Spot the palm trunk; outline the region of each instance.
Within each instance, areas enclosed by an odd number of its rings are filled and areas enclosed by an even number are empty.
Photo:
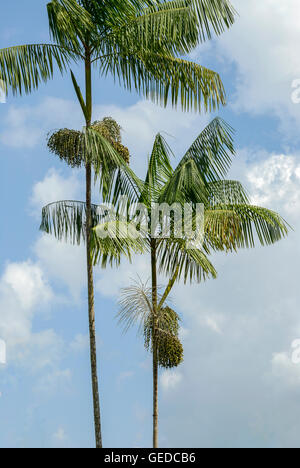
[[[156,240],[152,238],[151,243],[151,257],[152,279],[152,295],[153,315],[154,313],[153,322],[153,448],[158,448],[158,326],[157,303],[157,278],[156,251],[157,247]]]
[[[99,391],[97,369],[97,358],[96,339],[95,318],[94,295],[94,288],[93,267],[91,253],[91,238],[92,222],[91,199],[91,187],[92,171],[91,164],[87,162],[86,167],[86,245],[87,267],[88,301],[89,323],[90,347],[91,372],[92,378],[93,405],[94,411],[94,422],[95,430],[96,448],[102,448],[101,420]],[[92,114],[92,91],[91,68],[91,62],[89,54],[87,50],[86,55],[85,67],[86,81],[86,107],[88,111],[88,116],[86,120],[86,125],[88,128],[91,124]]]

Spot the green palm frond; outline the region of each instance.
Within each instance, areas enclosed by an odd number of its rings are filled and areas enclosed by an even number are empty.
[[[64,240],[71,243],[80,245],[82,241],[85,242],[86,236],[86,205],[84,202],[76,201],[70,201],[66,200],[49,204],[42,209],[42,218],[40,230],[48,234],[52,234],[59,241]],[[97,226],[102,220],[104,213],[98,205],[92,205],[91,209],[92,217],[92,223],[93,227]]]
[[[101,264],[103,268],[109,263],[119,265],[122,256],[124,255],[131,260],[132,254],[146,253],[148,245],[145,241],[143,236],[134,237],[134,227],[129,223],[114,220],[106,221],[110,215],[107,205],[91,205],[92,227],[91,256],[94,264]],[[51,203],[42,209],[42,218],[40,230],[48,234],[52,234],[56,239],[60,241],[64,240],[74,245],[79,245],[86,242],[86,203],[78,201],[66,201]]]
[[[227,1],[214,1],[214,6],[205,1],[185,0],[173,0],[165,2],[155,2],[152,6],[144,8],[134,14],[128,15],[124,24],[119,27],[112,28],[110,32],[99,45],[98,55],[112,53],[112,49],[122,51],[132,51],[148,50],[172,53],[173,55],[182,54],[188,54],[198,43],[212,38],[212,31],[218,35],[231,26],[234,21],[235,11]]]
[[[14,95],[15,94],[29,93],[38,88],[39,84],[52,78],[55,66],[57,66],[61,74],[65,71],[72,55],[64,49],[56,45],[46,44],[32,44],[0,49],[0,78],[6,85],[6,89],[11,88]]]
[[[221,208],[219,209],[205,210],[204,231],[204,246],[207,248],[222,251],[231,251],[237,249],[237,241],[242,235],[241,221],[239,216],[233,211],[229,209]]]
[[[84,40],[88,33],[92,32],[95,28],[90,15],[87,10],[80,5],[76,0],[52,0],[47,5],[50,34],[53,41],[66,48],[75,51],[79,55],[84,53]]]
[[[148,6],[152,6],[161,1],[159,0],[146,0],[142,2],[139,0],[107,0],[104,2],[99,2],[99,0],[78,0],[78,4],[82,5],[91,16],[93,22],[97,27],[98,32],[101,33],[109,32],[113,28],[118,28],[123,26],[131,19],[135,17]]]
[[[207,257],[207,255],[199,249],[188,249],[188,242],[184,239],[171,239],[160,240],[157,253],[158,257],[158,266],[161,273],[168,277],[172,277],[177,272],[177,280],[183,279],[185,283],[194,281],[199,282],[206,280],[210,277],[215,278],[217,277],[217,273],[214,267]]]
[[[101,222],[93,229],[92,254],[93,264],[96,265],[101,264],[104,269],[109,263],[111,266],[120,264],[122,256],[126,256],[130,261],[133,254],[146,254],[149,250],[149,245],[146,239],[146,235],[139,231],[138,236],[134,225],[125,221],[122,221],[117,219],[111,221]]]
[[[254,248],[256,243],[255,240],[256,236],[261,246],[271,245],[279,241],[287,236],[289,225],[283,218],[274,211],[261,207],[249,205],[232,205],[231,208],[234,213],[239,216],[241,225],[242,235],[237,240],[237,247]]]
[[[151,155],[148,164],[148,168],[145,180],[143,191],[140,198],[140,201],[145,203],[149,207],[151,207],[151,203],[156,202],[158,198],[161,189],[169,179],[171,177],[173,170],[170,161],[170,156],[172,155],[172,151],[166,141],[161,134],[158,134],[155,139]]]
[[[225,105],[225,91],[221,80],[219,74],[200,65],[168,55],[164,55],[148,51],[144,53],[131,54],[129,50],[127,54],[117,51],[116,53],[101,57],[101,73],[105,75],[111,74],[122,85],[129,90],[135,89],[140,94],[153,101],[162,105],[166,106],[170,100],[175,108],[179,103],[184,111],[188,111],[192,109],[196,111],[212,111],[217,109],[221,104]]]
[[[286,237],[288,233],[289,225],[276,213],[268,209],[247,204],[235,204],[233,205],[225,205],[209,210],[205,210],[205,242],[214,249],[219,250],[236,250],[240,248],[254,248],[257,240],[262,246],[271,245]]]
[[[179,53],[183,54],[187,53],[199,43],[199,31],[197,17],[193,8],[191,8],[191,2],[187,0],[176,0],[168,2],[157,4],[151,7],[145,8],[135,15],[129,16],[124,24],[118,28],[114,28],[104,37],[99,42],[97,53],[100,56],[106,54],[112,54],[116,49],[120,52],[125,52],[138,53],[142,50],[146,51],[167,52],[175,55]]]
[[[243,204],[249,204],[250,200],[248,195],[242,184],[240,182],[232,180],[223,180],[219,181],[210,183],[208,187],[209,205],[213,207],[220,205]]]
[[[215,118],[201,133],[186,153],[178,165],[170,179],[162,191],[160,198],[161,202],[173,203],[174,201],[185,202],[206,203],[209,196],[208,183],[214,183],[224,178],[228,171],[232,161],[232,157],[235,153],[233,143],[233,129],[223,120],[219,118]],[[214,187],[211,186],[210,191]]]
[[[217,35],[221,34],[228,28],[234,24],[237,13],[231,3],[227,0],[191,0],[198,15],[200,26],[200,37],[202,41],[207,39],[211,39],[212,35],[212,31]]]

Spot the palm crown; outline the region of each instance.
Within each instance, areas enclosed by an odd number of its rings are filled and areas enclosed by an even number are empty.
[[[209,2],[202,0],[143,0],[76,0],[52,0],[47,6],[52,43],[18,46],[0,50],[0,77],[14,93],[30,92],[39,86],[40,82],[51,79],[56,65],[62,73],[69,68],[71,62],[90,62],[97,65],[102,75],[110,74],[129,90],[133,89],[145,96],[166,104],[170,95],[174,106],[180,98],[183,109],[198,108],[212,109],[225,101],[224,89],[218,74],[199,65],[177,58],[179,54],[186,54],[199,43],[211,37],[212,32],[219,34],[234,22],[234,9],[227,0],[213,0]],[[75,87],[85,115],[89,112],[76,83]]]
[[[256,240],[263,245],[273,244],[287,234],[287,224],[276,212],[265,208],[251,205],[245,190],[239,182],[224,179],[231,165],[234,152],[232,130],[222,119],[216,118],[204,129],[188,150],[174,170],[171,164],[171,150],[160,133],[156,137],[145,178],[142,182],[132,171],[127,176],[127,184],[123,183],[121,191],[118,183],[110,195],[119,212],[118,223],[119,237],[109,235],[109,222],[101,223],[107,207],[93,205],[93,216],[95,232],[99,234],[94,236],[94,263],[102,262],[105,266],[108,260],[119,262],[122,254],[150,250],[152,239],[157,239],[157,251],[160,270],[169,276],[183,277],[184,280],[199,280],[217,274],[206,256],[214,250],[232,251],[242,247],[255,247]],[[125,195],[133,202],[141,203],[146,207],[149,227],[151,223],[151,208],[154,203],[181,204],[192,203],[194,215],[196,203],[204,204],[204,236],[201,249],[188,248],[190,239],[184,237],[176,237],[172,229],[173,236],[158,239],[150,230],[141,230],[142,235],[136,239],[129,237],[134,223],[139,224],[135,215],[125,219],[120,209],[121,202],[120,195]],[[84,203],[60,201],[43,208],[42,230],[54,233],[58,239],[65,237],[73,243],[81,241],[84,237]],[[99,235],[105,231],[107,236]],[[82,215],[81,222],[77,221]]]

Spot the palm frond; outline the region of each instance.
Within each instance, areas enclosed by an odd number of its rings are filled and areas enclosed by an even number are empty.
[[[64,49],[56,45],[46,44],[33,44],[29,45],[15,46],[10,48],[0,49],[0,78],[6,85],[6,89],[11,88],[13,94],[30,93],[38,87],[41,82],[45,82],[52,78],[55,64],[61,73],[65,71],[72,55]]]
[[[209,205],[213,207],[220,205],[245,204],[249,204],[250,200],[248,195],[242,184],[240,182],[232,180],[223,180],[219,181],[210,183],[208,187]]]
[[[193,7],[191,9],[191,1],[187,0],[176,0],[157,4],[142,10],[136,14],[128,17],[126,22],[120,28],[114,28],[104,37],[99,42],[96,54],[99,57],[104,54],[112,54],[113,51],[137,53],[141,51],[152,51],[169,53],[176,56],[178,53],[185,54],[191,51],[199,42],[199,32],[197,16]]]
[[[161,134],[158,134],[155,139],[151,155],[148,164],[148,168],[142,193],[140,199],[140,201],[148,205],[147,206],[151,207],[151,203],[156,202],[161,189],[169,179],[173,172],[170,160],[171,150],[165,139],[163,138]]]
[[[129,90],[135,89],[138,93],[155,102],[165,106],[171,101],[172,105],[176,108],[180,103],[182,110],[187,111],[193,109],[196,111],[212,111],[217,109],[221,104],[225,104],[225,91],[220,76],[215,72],[195,63],[180,59],[167,54],[166,55],[148,51],[144,53],[131,53],[129,50],[126,54],[118,50],[112,54],[101,57],[101,73],[105,75],[111,74],[122,85]]]
[[[161,194],[160,200],[170,203],[176,201],[191,201],[197,203],[206,203],[209,196],[209,184],[217,182],[223,179],[227,173],[231,165],[232,157],[235,153],[233,143],[233,129],[223,120],[219,118],[215,118],[201,133],[186,153],[174,171],[173,175],[164,188]]]
[[[79,55],[84,52],[84,39],[86,35],[95,29],[90,15],[87,10],[80,5],[76,0],[51,0],[47,5],[50,34],[53,40],[60,45],[72,51],[76,51]]]
[[[217,277],[217,273],[214,267],[207,257],[206,254],[199,249],[188,249],[188,242],[184,239],[171,239],[160,240],[157,253],[158,257],[158,261],[159,271],[163,274],[169,277],[172,277],[178,268],[177,280],[183,279],[185,283],[194,281],[199,282],[206,280],[210,277],[215,278]]]
[[[125,333],[133,326],[137,324],[139,332],[143,332],[145,324],[153,314],[152,299],[152,288],[140,281],[128,287],[121,289],[121,296],[119,302],[119,310],[117,316],[119,322],[123,327]]]
[[[239,216],[242,233],[240,237],[237,240],[237,247],[251,248],[255,247],[255,240],[256,236],[261,246],[271,245],[286,237],[288,233],[288,228],[291,228],[284,219],[274,211],[261,207],[249,205],[232,205],[231,208],[235,215]]]
[[[205,210],[204,225],[204,241],[203,245],[207,248],[222,251],[231,251],[237,249],[237,241],[242,235],[241,221],[239,216],[233,211],[229,209],[217,209]]]
[[[205,243],[215,250],[236,250],[240,248],[254,248],[257,241],[263,246],[271,245],[286,237],[290,226],[276,213],[268,209],[247,204],[220,205],[220,206],[210,210],[205,210]]]
[[[119,220],[118,221],[117,216],[114,220],[101,222],[93,229],[92,248],[92,254],[93,264],[96,265],[100,264],[104,269],[109,263],[112,267],[113,263],[118,266],[121,262],[121,258],[124,254],[130,261],[133,254],[144,254],[149,251],[149,245],[146,239],[146,234],[136,230],[136,227],[131,223]]]
[[[49,204],[42,209],[42,218],[40,230],[48,234],[52,234],[56,239],[60,241],[64,240],[70,243],[79,245],[86,240],[86,203],[79,201],[70,201],[66,200]],[[98,205],[91,205],[92,222],[92,226],[95,227],[101,222],[103,217],[105,214]]]
[[[197,13],[199,21],[200,33],[201,42],[212,38],[212,31],[217,35],[222,34],[226,29],[231,27],[234,24],[237,13],[231,3],[227,0],[192,0],[191,4],[192,3]]]

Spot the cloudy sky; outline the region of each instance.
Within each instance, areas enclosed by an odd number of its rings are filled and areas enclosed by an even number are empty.
[[[175,371],[160,373],[160,445],[166,447],[300,447],[300,366],[292,362],[292,342],[300,337],[300,249],[298,239],[300,204],[300,106],[296,80],[300,79],[299,28],[300,5],[298,0],[233,0],[240,15],[234,27],[221,37],[193,52],[190,58],[220,72],[227,90],[229,104],[219,112],[235,129],[237,154],[230,177],[239,179],[245,184],[254,202],[280,212],[294,228],[288,239],[272,247],[240,252],[236,255],[216,255],[212,259],[219,273],[218,279],[199,285],[185,286],[179,283],[172,295],[172,300],[182,318],[185,363]],[[48,131],[63,127],[80,128],[83,122],[69,78],[56,75],[55,80],[32,95],[21,99],[9,97],[6,104],[0,104],[0,141],[2,218],[0,258],[0,338],[7,343],[7,364],[0,364],[0,447],[92,447],[94,443],[90,386],[84,250],[59,243],[39,232],[40,212],[43,205],[59,199],[81,199],[83,195],[83,173],[69,169],[47,152],[45,141]],[[135,332],[123,336],[115,321],[116,305],[120,289],[138,274],[147,280],[149,273],[148,258],[137,257],[134,267],[124,262],[118,270],[95,271],[97,321],[104,441],[106,447],[146,447],[151,445],[151,361]],[[121,89],[110,80],[102,80],[94,74],[95,99],[94,120],[110,115],[119,121],[123,128],[123,139],[131,150],[133,167],[142,176],[156,131],[164,132],[178,159],[212,117],[159,108]],[[0,47],[49,40],[44,0],[13,0],[1,8]],[[77,76],[82,79],[82,70],[75,69]]]

